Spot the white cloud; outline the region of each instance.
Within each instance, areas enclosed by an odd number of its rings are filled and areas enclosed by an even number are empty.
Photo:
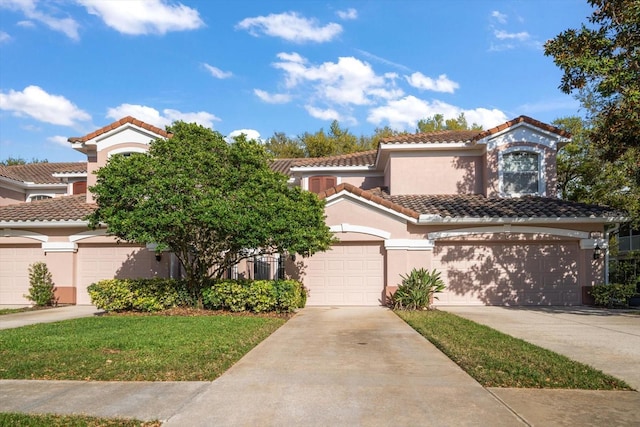
[[[267,103],[274,104],[283,104],[288,102],[291,100],[291,96],[288,94],[276,94],[278,93],[271,94],[265,91],[258,89],[254,89],[254,94],[262,100]]]
[[[318,65],[309,65],[306,60],[294,52],[293,54],[279,54],[278,56],[282,61],[274,63],[274,67],[285,71],[285,83],[288,88],[294,88],[302,82],[311,82],[315,96],[326,102],[345,105],[366,105],[371,103],[373,99],[378,97],[386,99],[402,96],[403,92],[395,87],[395,75],[385,76],[377,75],[369,64],[352,57],[340,57],[337,62],[328,62]]]
[[[69,146],[68,138],[63,136],[52,136],[47,138],[47,141],[66,147],[70,147]]]
[[[306,105],[305,108],[312,117],[327,121],[332,120],[330,121],[337,120],[341,120],[341,115],[335,110],[330,108],[326,109],[322,109],[316,108],[310,105]]]
[[[0,8],[10,9],[22,12],[28,19],[39,22],[51,29],[55,31],[61,32],[73,40],[78,40],[79,36],[78,32],[79,24],[73,18],[67,17],[57,17],[53,15],[59,11],[50,6],[46,12],[38,8],[37,0],[2,0],[0,3]],[[45,2],[45,5],[51,6],[52,5]],[[24,23],[26,21],[20,21]]]
[[[279,14],[271,14],[267,16],[261,16],[244,19],[237,24],[236,28],[249,31],[250,34],[257,37],[262,34],[274,37],[278,37],[295,43],[316,42],[320,43],[330,41],[342,32],[342,26],[336,23],[330,23],[324,26],[320,26],[316,19],[309,19],[301,16],[295,12],[287,12]]]
[[[210,64],[205,63],[204,66],[207,70],[214,77],[220,79],[225,79],[230,77],[233,75],[232,72],[226,72],[214,66],[208,65]]]
[[[156,126],[163,129],[175,121],[179,120],[190,123],[194,122],[208,128],[213,128],[213,121],[220,121],[220,119],[214,115],[207,112],[188,112],[186,113],[171,109],[164,109],[162,113],[154,108],[142,105],[128,104],[122,104],[116,107],[108,109],[107,117],[117,120],[127,116],[131,116],[146,123]]]
[[[246,136],[247,140],[255,140],[260,142],[261,141],[260,134],[257,130],[251,129],[239,129],[237,130],[231,131],[227,137],[227,141],[231,142],[234,138],[239,136],[243,134]]]
[[[424,75],[418,71],[408,76],[404,76],[409,84],[414,87],[423,90],[429,90],[439,92],[454,93],[455,90],[459,88],[459,84],[447,78],[446,74],[441,74],[436,80]]]
[[[23,28],[35,28],[36,26],[37,25],[32,22],[34,21],[25,20],[24,20],[17,22],[17,24],[16,25]]]
[[[356,49],[356,51],[365,57],[371,60],[385,64],[408,72],[411,71],[410,68],[404,65],[390,61],[390,60],[383,58],[366,51],[360,49]]]
[[[55,125],[70,126],[74,126],[79,122],[91,120],[91,116],[87,113],[79,108],[64,97],[59,95],[53,95],[48,93],[38,86],[31,85],[25,88],[22,92],[11,90],[7,93],[0,93],[0,110],[12,111],[17,116],[29,116],[37,120]]]
[[[492,11],[491,16],[493,18],[499,23],[502,24],[506,24],[508,16],[498,11]]]
[[[95,15],[102,19],[106,25],[123,34],[135,35],[158,34],[162,35],[168,32],[176,31],[195,30],[205,25],[197,10],[186,6],[180,3],[168,3],[163,0],[137,0],[117,1],[91,0],[75,0],[86,8],[88,13]]]
[[[350,8],[346,10],[340,10],[336,12],[336,14],[340,19],[345,20],[354,20],[358,18],[358,14],[357,10],[353,8]]]
[[[9,42],[12,38],[9,34],[3,31],[0,31],[0,43],[4,43]]]
[[[494,30],[495,37],[499,40],[510,40],[525,41],[530,39],[530,34],[526,31],[515,33],[510,33],[503,30]]]
[[[387,123],[394,129],[414,131],[417,126],[418,121],[432,116],[436,114],[441,114],[447,119],[457,118],[463,112],[469,124],[476,123],[481,125],[486,129],[490,128],[507,121],[507,117],[502,111],[495,109],[478,108],[470,110],[466,110],[456,106],[437,100],[430,102],[420,99],[410,95],[401,99],[389,101],[386,105],[371,109],[366,120],[376,125]]]

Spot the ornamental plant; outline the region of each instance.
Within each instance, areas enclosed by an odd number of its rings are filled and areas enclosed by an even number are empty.
[[[54,293],[55,289],[51,274],[47,266],[44,262],[37,262],[30,265],[28,269],[29,273],[29,282],[30,280],[29,294],[23,296],[31,301],[33,301],[36,306],[52,306],[55,302],[55,297]]]
[[[446,286],[440,277],[440,273],[436,270],[428,271],[423,268],[417,269],[414,268],[407,276],[400,276],[402,279],[402,283],[391,297],[391,304],[394,309],[415,310],[425,310],[430,308],[432,300],[438,298],[435,294],[443,291]]]

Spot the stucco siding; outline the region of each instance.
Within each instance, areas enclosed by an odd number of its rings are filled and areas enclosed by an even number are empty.
[[[421,153],[392,153],[390,157],[391,182],[389,190],[392,195],[407,194],[483,194],[483,173],[482,156],[464,156],[449,154],[430,153],[429,157]]]
[[[25,202],[26,196],[24,192],[17,191],[2,187],[0,187],[0,206],[13,205],[11,204],[21,203]]]
[[[36,262],[43,262],[47,263],[49,261],[45,256],[40,244],[29,244],[27,245],[0,245],[0,305],[16,305],[25,306],[33,304],[23,296],[29,292],[29,274],[28,269],[30,265]],[[53,279],[55,284],[58,279],[57,274]]]

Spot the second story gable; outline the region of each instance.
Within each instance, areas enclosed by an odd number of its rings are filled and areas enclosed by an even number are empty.
[[[435,195],[482,195],[486,197],[510,197],[531,196],[556,197],[556,160],[557,150],[570,140],[571,134],[523,115],[513,120],[488,130],[443,131],[419,134],[407,134],[381,140],[377,150],[325,158],[289,160],[289,173],[291,181],[310,191],[319,192],[343,183],[353,185],[364,190],[382,188],[390,196],[408,194]]]

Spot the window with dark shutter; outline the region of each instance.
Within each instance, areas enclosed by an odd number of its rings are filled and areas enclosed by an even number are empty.
[[[74,183],[73,184],[73,194],[83,194],[87,192],[87,182],[85,181],[79,181]]]
[[[326,190],[333,187],[337,185],[337,178],[333,176],[315,176],[309,178],[309,191],[316,193],[316,194]]]

